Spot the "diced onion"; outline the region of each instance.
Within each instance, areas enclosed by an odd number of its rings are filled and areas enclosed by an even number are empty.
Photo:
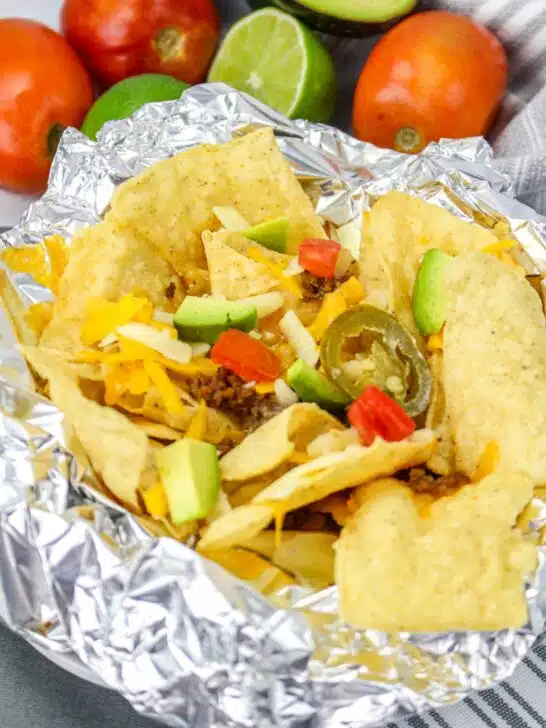
[[[190,345],[192,350],[192,354],[194,358],[201,357],[205,356],[210,350],[210,345],[206,343],[202,342],[192,343]]]
[[[314,367],[318,361],[319,357],[319,350],[313,338],[293,311],[289,310],[279,322],[279,327],[299,358]]]
[[[174,319],[174,314],[165,312],[158,309],[155,309],[153,313],[153,319],[159,322],[168,324],[172,326]]]
[[[283,379],[280,378],[274,381],[274,388],[276,397],[279,404],[284,407],[288,407],[298,402],[298,396],[287,384]]]
[[[241,232],[251,227],[247,220],[233,207],[225,206],[217,206],[213,208],[213,212],[223,227],[230,231],[237,232]]]
[[[238,303],[244,303],[252,305],[256,308],[258,318],[264,318],[277,310],[284,305],[284,296],[278,291],[274,291],[249,297],[238,299]]]
[[[118,339],[117,335],[114,333],[110,333],[101,340],[98,344],[98,348],[104,348],[116,343]]]
[[[255,329],[254,329],[249,332],[249,336],[254,339],[256,340],[260,340],[262,337],[262,336],[261,332]]]
[[[192,358],[192,347],[188,344],[172,338],[167,330],[158,330],[145,324],[139,323],[131,323],[118,327],[117,331],[118,335],[134,340],[145,345],[161,354],[171,360],[182,364],[190,362]]]
[[[286,267],[283,272],[284,275],[289,277],[297,275],[303,273],[304,269],[299,263],[297,257],[294,257]]]
[[[340,243],[352,256],[357,261],[360,257],[360,252],[362,235],[361,226],[361,220],[357,218],[336,229],[337,231],[337,238]]]
[[[346,248],[342,248],[338,257],[335,270],[335,277],[338,278],[343,277],[347,272],[354,259],[351,254]]]

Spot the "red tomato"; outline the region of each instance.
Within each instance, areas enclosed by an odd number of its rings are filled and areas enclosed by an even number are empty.
[[[63,129],[68,126],[79,126],[93,101],[91,81],[79,59],[63,37],[40,23],[19,19],[0,19],[0,186],[24,193],[40,193],[46,186],[51,162]]]
[[[444,137],[457,138],[484,135],[488,130],[507,86],[508,66],[506,54],[501,44],[491,32],[467,17],[444,11],[431,11],[411,16],[389,31],[375,46],[362,71],[354,99],[353,116],[354,133],[360,139],[385,147],[405,152],[418,152],[430,142]]]
[[[303,268],[316,277],[330,278],[334,278],[337,263],[341,249],[341,245],[335,241],[320,239],[307,239],[300,245],[298,257],[298,262]]]
[[[281,362],[275,354],[259,340],[254,339],[245,333],[235,329],[231,329],[221,334],[212,348],[210,354],[212,361],[231,370],[246,381],[266,382],[275,380],[279,377],[281,370]]]
[[[209,65],[214,54],[219,37],[220,25],[219,17],[212,0],[65,0],[62,15],[63,32],[90,68],[103,83],[110,85],[131,76],[148,72],[170,74],[192,85],[204,80]]]
[[[356,401],[352,403],[348,410],[348,419],[352,426],[356,428],[364,445],[370,446],[377,436],[388,442],[393,442],[403,440],[413,433],[416,428],[416,424],[405,411],[402,406],[379,389],[372,386],[367,386]]]

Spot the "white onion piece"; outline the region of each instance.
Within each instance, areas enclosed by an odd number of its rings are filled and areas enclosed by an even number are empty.
[[[190,344],[192,352],[193,357],[201,357],[206,355],[210,350],[210,345],[206,343],[202,342],[192,343]]]
[[[188,344],[172,338],[167,330],[160,331],[148,325],[140,323],[130,323],[117,328],[118,335],[134,340],[145,345],[161,354],[167,358],[179,363],[188,363],[192,357],[192,347]]]
[[[283,379],[279,378],[274,382],[274,388],[276,397],[279,404],[284,407],[288,407],[298,402],[298,396],[287,384]]]
[[[346,249],[342,248],[338,257],[335,270],[335,277],[338,278],[343,277],[347,272],[349,268],[353,261],[353,258],[350,252]]]
[[[294,312],[290,309],[279,322],[279,327],[299,358],[314,367],[318,361],[319,357],[319,350],[312,336],[307,330]]]
[[[352,256],[356,260],[360,259],[360,254],[362,235],[362,224],[360,219],[356,218],[337,229],[337,237],[340,243]]]
[[[212,211],[223,227],[230,231],[237,232],[241,232],[251,227],[247,221],[235,208],[227,206],[215,206]]]
[[[105,336],[98,344],[98,348],[104,348],[116,343],[118,340],[118,336],[114,333],[110,333]]]
[[[173,326],[174,318],[174,314],[165,312],[158,309],[155,309],[153,313],[153,319],[156,321],[167,324]]]
[[[297,257],[294,257],[286,267],[283,271],[283,275],[288,277],[292,277],[300,274],[305,270],[299,263]]]
[[[238,303],[244,303],[252,305],[256,308],[258,318],[264,318],[277,310],[284,305],[284,298],[281,292],[275,291],[245,298],[237,299]]]

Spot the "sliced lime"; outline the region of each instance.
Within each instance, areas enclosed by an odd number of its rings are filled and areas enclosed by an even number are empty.
[[[334,66],[329,53],[316,36],[297,19],[273,8],[264,8],[248,15],[236,23],[227,34],[210,70],[208,80],[212,82],[223,82],[256,98],[292,118],[300,118],[322,122],[328,121],[334,111],[336,84]]]
[[[243,235],[247,238],[262,245],[267,248],[280,253],[287,253],[287,240],[290,223],[287,217],[282,217],[265,221],[243,231]]]

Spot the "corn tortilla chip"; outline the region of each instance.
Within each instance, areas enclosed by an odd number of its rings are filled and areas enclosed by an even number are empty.
[[[434,432],[438,442],[436,450],[427,463],[427,468],[440,475],[447,475],[455,471],[455,454],[451,431],[447,418],[443,374],[443,352],[434,352],[428,361],[432,378],[432,392],[430,404],[426,417],[426,427]]]
[[[219,549],[241,544],[254,537],[267,527],[275,517],[322,499],[331,494],[425,462],[431,455],[435,446],[435,438],[430,431],[420,430],[403,442],[388,443],[378,438],[371,447],[352,445],[342,451],[319,457],[305,464],[294,468],[260,493],[248,504],[237,508],[210,525],[203,535],[200,548]]]
[[[106,222],[102,222],[94,226],[85,228],[75,235],[71,244],[68,263],[59,284],[59,294],[54,306],[53,321],[44,329],[39,345],[72,353],[83,348],[80,336],[80,330],[86,311],[87,299],[93,297],[117,301],[124,295],[142,291],[154,305],[166,311],[176,311],[182,300],[182,284],[169,264],[161,258],[158,250],[146,240],[121,226]]]
[[[283,463],[297,450],[301,452],[305,451],[309,443],[319,435],[332,430],[344,430],[343,426],[333,417],[314,404],[306,403],[296,403],[281,412],[250,434],[236,447],[224,456],[219,463],[223,481],[244,481],[268,473]]]
[[[24,347],[24,354],[28,362],[40,377],[48,381],[50,399],[62,412],[66,420],[73,429],[95,471],[99,474],[107,487],[120,501],[140,512],[137,490],[144,480],[151,478],[148,441],[147,436],[126,417],[112,408],[102,406],[84,397],[80,391],[77,382],[64,367],[62,362],[42,348]]]
[[[341,617],[357,629],[376,629],[391,632],[405,631],[420,632],[462,630],[492,630],[522,626],[528,619],[523,587],[525,578],[537,564],[535,544],[514,527],[518,515],[532,496],[532,482],[520,474],[499,474],[490,476],[477,485],[466,486],[453,495],[430,503],[428,498],[414,494],[408,486],[393,479],[378,481],[357,490],[360,507],[350,518],[335,546],[336,556],[336,582],[339,588]]]
[[[500,454],[498,469],[510,471],[515,468],[532,479],[535,484],[544,484],[546,480],[546,325],[540,299],[533,287],[513,269],[490,255],[477,253],[458,257],[446,270],[446,285],[450,294],[444,336],[444,382],[447,416],[454,440],[457,469],[471,478],[488,443],[494,442],[498,445]]]
[[[370,212],[368,221],[370,238],[383,268],[388,283],[390,303],[389,309],[414,335],[419,336],[412,316],[411,301],[415,277],[424,253],[429,249],[436,248],[452,255],[481,250],[486,246],[497,242],[496,237],[489,231],[474,223],[465,222],[442,208],[401,192],[392,191],[379,199]],[[366,280],[366,272],[363,268],[364,288],[371,285],[373,291],[385,285],[384,277],[374,288],[372,282]]]
[[[206,267],[201,238],[203,231],[217,228],[213,207],[226,206],[235,208],[251,225],[282,216],[290,219],[289,242],[294,248],[306,237],[324,237],[324,231],[310,201],[278,147],[272,130],[268,128],[245,135],[226,144],[197,146],[170,159],[159,162],[136,177],[126,182],[117,189],[111,201],[111,209],[106,219],[120,222],[155,245],[178,273],[183,273],[187,267]]]
[[[203,242],[209,270],[211,294],[218,296],[223,296],[230,301],[267,292],[277,288],[279,284],[278,280],[266,272],[261,265],[233,249],[226,244],[225,239],[238,234],[226,232],[212,233],[208,231],[203,234]]]
[[[295,580],[279,568],[257,554],[250,551],[235,548],[224,551],[213,551],[202,555],[217,563],[237,577],[249,583],[256,589],[265,595],[273,593],[287,586],[294,585]]]

